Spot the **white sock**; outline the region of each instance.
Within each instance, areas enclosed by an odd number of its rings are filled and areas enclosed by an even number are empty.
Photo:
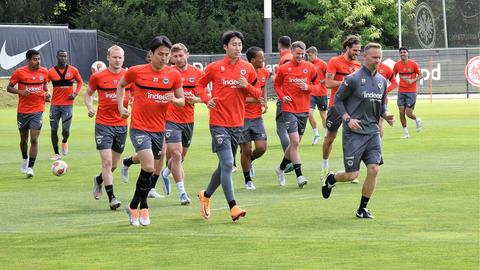
[[[409,133],[408,128],[409,127],[404,127],[403,130],[404,134],[408,134]]]
[[[168,178],[171,172],[169,168],[167,167],[162,171],[162,175],[164,178]]]
[[[323,159],[322,164],[322,168],[328,168],[328,159]]]
[[[415,121],[417,122],[415,123],[421,122],[421,118],[419,117],[417,117]]]
[[[180,195],[184,193],[186,193],[184,185],[184,181],[183,180],[181,181],[176,183]]]
[[[313,130],[315,138],[316,137],[320,136],[319,135],[319,133],[318,128],[314,128]]]

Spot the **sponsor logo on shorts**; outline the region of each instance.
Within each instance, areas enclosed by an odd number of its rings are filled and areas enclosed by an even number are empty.
[[[221,134],[220,135],[216,135],[215,137],[217,144],[221,145],[223,142],[224,140],[224,136],[226,135]]]
[[[144,139],[145,136],[143,135],[137,135],[139,136],[135,136],[135,139],[138,145],[141,145],[143,143]]]
[[[170,138],[171,134],[171,130],[166,130],[165,135],[166,138]]]
[[[96,136],[96,142],[98,145],[101,144],[104,136]]]
[[[352,157],[345,157],[346,162],[349,167],[352,167],[354,162],[354,156],[350,156]]]

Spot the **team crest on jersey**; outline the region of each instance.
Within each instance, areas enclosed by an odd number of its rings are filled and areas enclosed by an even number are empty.
[[[305,69],[303,69],[303,73],[306,73],[304,74],[308,73],[308,71],[305,67]]]
[[[243,69],[243,67],[240,71],[241,76],[242,75],[245,75],[246,73],[246,69]]]
[[[190,83],[194,83],[195,82],[195,78],[193,77],[189,77],[188,80]]]
[[[221,66],[220,69],[221,72],[223,73],[225,70],[224,66]]]
[[[382,89],[383,88],[383,84],[384,83],[380,82],[378,84],[379,89]]]
[[[384,71],[385,70],[381,69],[380,68],[379,73],[383,73]]]
[[[163,78],[163,84],[168,84],[169,83],[169,79],[167,78]]]
[[[154,77],[153,80],[153,82],[158,82],[158,77]]]
[[[66,77],[70,77],[71,75],[71,73],[67,72],[66,75]]]
[[[261,79],[262,82],[265,82],[266,80],[265,76],[264,78],[263,76]]]
[[[361,79],[361,84],[364,85],[366,83],[366,79],[364,78]]]

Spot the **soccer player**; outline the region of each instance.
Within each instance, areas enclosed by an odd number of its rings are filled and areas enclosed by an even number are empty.
[[[184,97],[186,101],[185,106],[179,107],[172,103],[169,106],[168,113],[166,118],[165,139],[167,146],[167,165],[161,173],[164,182],[169,182],[169,175],[172,174],[179,192],[180,198],[181,205],[187,205],[191,202],[184,185],[185,175],[182,164],[185,157],[190,146],[193,134],[194,126],[194,113],[195,103],[200,103],[201,99],[197,96],[201,93],[197,89],[196,85],[198,81],[204,74],[201,70],[188,63],[189,52],[186,46],[180,42],[172,46],[171,53],[172,62],[175,63],[174,68],[180,72],[183,84]]]
[[[398,86],[395,76],[393,76],[393,70],[388,66],[382,62],[383,63],[380,63],[377,69],[378,73],[384,77],[387,81],[389,84],[387,88],[387,92],[386,103],[388,103],[388,94],[394,89]],[[379,122],[380,136],[382,139],[384,134],[383,122],[383,118],[380,118]]]
[[[383,162],[382,158],[381,141],[379,134],[378,121],[381,116],[392,126],[395,120],[393,115],[388,114],[386,105],[387,87],[387,80],[376,71],[381,61],[382,57],[381,45],[372,42],[366,45],[364,53],[365,63],[362,68],[353,74],[346,77],[335,96],[335,108],[343,121],[343,149],[345,172],[329,173],[322,187],[322,194],[324,198],[328,199],[336,182],[346,182],[357,178],[361,161],[365,162],[367,169],[367,175],[362,190],[360,205],[356,213],[357,218],[375,218],[366,207],[374,191],[380,166]]]
[[[278,97],[276,104],[276,131],[280,141],[284,153],[290,143],[287,130],[281,116],[282,112],[282,101]],[[278,68],[282,65],[292,60],[293,56],[291,50],[291,38],[288,36],[281,36],[278,40],[277,46],[281,57],[278,63],[278,66],[276,72],[278,72]],[[287,173],[292,171],[293,169],[292,163],[288,163],[285,172]],[[271,80],[275,81],[275,75],[273,75]]]
[[[109,204],[111,210],[115,210],[121,206],[121,203],[114,194],[113,183],[113,176],[112,172],[116,169],[119,161],[124,150],[127,133],[127,120],[122,118],[117,109],[117,101],[119,97],[116,94],[117,85],[126,71],[122,68],[124,60],[124,51],[121,47],[114,45],[108,49],[107,54],[108,67],[104,70],[95,73],[90,77],[89,86],[84,96],[84,102],[88,110],[88,116],[92,117],[96,115],[95,126],[95,136],[96,148],[99,152],[102,165],[102,170],[100,174],[93,179],[94,184],[93,195],[95,200],[99,200],[102,195],[102,186],[105,185],[105,189],[108,196]],[[120,98],[122,106],[128,106],[130,93]],[[93,94],[98,91],[98,107],[96,112],[93,106]]]
[[[59,139],[58,136],[59,121],[62,120],[62,155],[66,156],[69,152],[68,145],[68,139],[70,135],[70,130],[73,113],[73,104],[75,99],[79,93],[83,84],[83,81],[77,68],[67,64],[68,56],[67,52],[63,50],[59,50],[56,55],[57,59],[57,65],[51,68],[48,72],[48,80],[52,82],[53,88],[53,94],[51,102],[50,111],[51,140],[54,152],[54,154],[51,160],[59,160],[60,156],[58,144]],[[76,87],[74,91],[73,87],[74,80],[76,83]]]
[[[345,51],[342,55],[333,57],[328,61],[325,81],[325,85],[331,89],[328,112],[326,122],[327,130],[327,134],[324,139],[323,146],[323,157],[321,175],[321,179],[324,180],[328,171],[328,161],[337,132],[341,124],[341,116],[336,111],[334,105],[334,98],[337,90],[343,81],[345,77],[361,67],[361,63],[357,61],[358,55],[360,54],[361,46],[360,39],[356,36],[350,35],[343,41],[342,46]],[[355,180],[351,183],[358,183],[358,180]]]
[[[222,39],[223,47],[226,52],[226,56],[222,59],[214,62],[210,64],[206,67],[205,74],[199,81],[197,87],[204,90],[211,81],[213,88],[212,87],[211,98],[201,93],[201,98],[210,110],[210,130],[212,137],[212,151],[217,154],[219,161],[217,169],[214,172],[206,190],[198,191],[198,197],[201,203],[201,214],[203,218],[207,219],[211,216],[210,207],[210,198],[221,183],[230,210],[230,214],[233,221],[245,216],[246,212],[237,205],[234,194],[232,179],[233,156],[232,149],[237,145],[242,129],[245,110],[246,97],[250,95],[254,98],[259,99],[262,93],[260,89],[254,87],[256,79],[256,73],[254,67],[249,63],[241,59],[242,44],[244,39],[243,33],[236,31],[228,31],[223,34]]]
[[[261,114],[266,113],[268,107],[267,102],[266,83],[270,73],[264,67],[264,54],[261,48],[253,46],[247,49],[246,54],[247,60],[252,64],[256,71],[257,75],[257,81],[255,85],[256,88],[262,89],[262,98],[258,99],[248,96],[246,100],[244,124],[240,141],[241,151],[241,161],[245,183],[245,187],[248,191],[256,189],[253,183],[254,171],[252,162],[260,157],[265,153],[267,146],[267,139],[266,132]],[[255,145],[255,150],[252,151],[252,140]]]
[[[318,51],[316,47],[312,46],[307,49],[306,52],[308,61],[315,65],[317,71],[317,75],[320,82],[312,89],[310,99],[310,103],[309,122],[314,132],[314,137],[311,145],[317,145],[320,138],[320,134],[318,130],[316,121],[314,116],[315,106],[319,110],[323,128],[326,136],[326,117],[328,104],[327,89],[325,85],[325,75],[327,64],[321,59],[317,55]]]
[[[148,193],[151,187],[150,179],[154,171],[154,159],[158,160],[162,151],[166,119],[166,114],[170,101],[178,106],[183,106],[185,102],[183,94],[180,72],[168,65],[172,45],[167,36],[157,36],[152,41],[149,49],[152,53],[151,63],[147,64],[134,66],[127,71],[117,87],[118,105],[118,111],[124,120],[131,115],[119,99],[124,97],[125,88],[128,84],[132,85],[133,100],[130,125],[130,138],[140,161],[141,169],[136,185],[135,193],[129,205],[125,207],[131,226],[149,226],[150,220],[147,199]]]
[[[283,159],[279,167],[274,170],[278,177],[278,181],[281,186],[285,186],[285,173],[286,165],[291,162],[296,173],[298,187],[301,188],[309,182],[303,175],[301,169],[300,149],[299,149],[301,138],[304,133],[309,111],[310,97],[311,88],[317,77],[317,72],[314,65],[304,60],[306,45],[300,41],[296,41],[291,45],[293,59],[285,64],[279,67],[275,80],[274,88],[280,100],[282,100],[282,112],[281,116],[288,133],[290,143],[285,151]]]
[[[17,123],[20,135],[20,148],[22,156],[20,171],[26,174],[27,179],[33,177],[34,173],[33,169],[38,151],[38,139],[41,132],[43,111],[45,110],[45,102],[49,100],[50,96],[47,89],[48,75],[48,70],[40,66],[41,60],[39,52],[33,49],[26,52],[27,65],[19,68],[15,70],[10,79],[7,88],[7,92],[19,95],[17,110]],[[30,134],[30,149],[28,152],[28,140]],[[14,87],[18,84],[18,88]]]
[[[407,47],[399,47],[400,60],[394,65],[393,72],[395,78],[399,74],[400,80],[398,93],[397,104],[399,109],[400,119],[403,129],[403,134],[402,138],[406,139],[410,137],[407,125],[407,121],[405,115],[416,122],[416,131],[420,132],[422,128],[422,120],[414,114],[414,110],[417,96],[417,86],[416,82],[424,78],[417,63],[413,60],[409,59],[409,52]]]

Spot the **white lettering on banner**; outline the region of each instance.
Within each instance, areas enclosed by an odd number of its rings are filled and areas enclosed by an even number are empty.
[[[147,92],[147,98],[155,100],[155,102],[160,103],[168,103],[168,101],[167,97],[158,93],[153,94],[149,92]]]
[[[441,79],[441,66],[439,63],[435,66],[437,67],[432,67],[432,69],[431,74],[429,69],[421,69],[422,74],[424,79],[420,80],[420,85],[423,85],[424,81],[426,81],[430,80],[430,75],[433,81],[440,81]]]

